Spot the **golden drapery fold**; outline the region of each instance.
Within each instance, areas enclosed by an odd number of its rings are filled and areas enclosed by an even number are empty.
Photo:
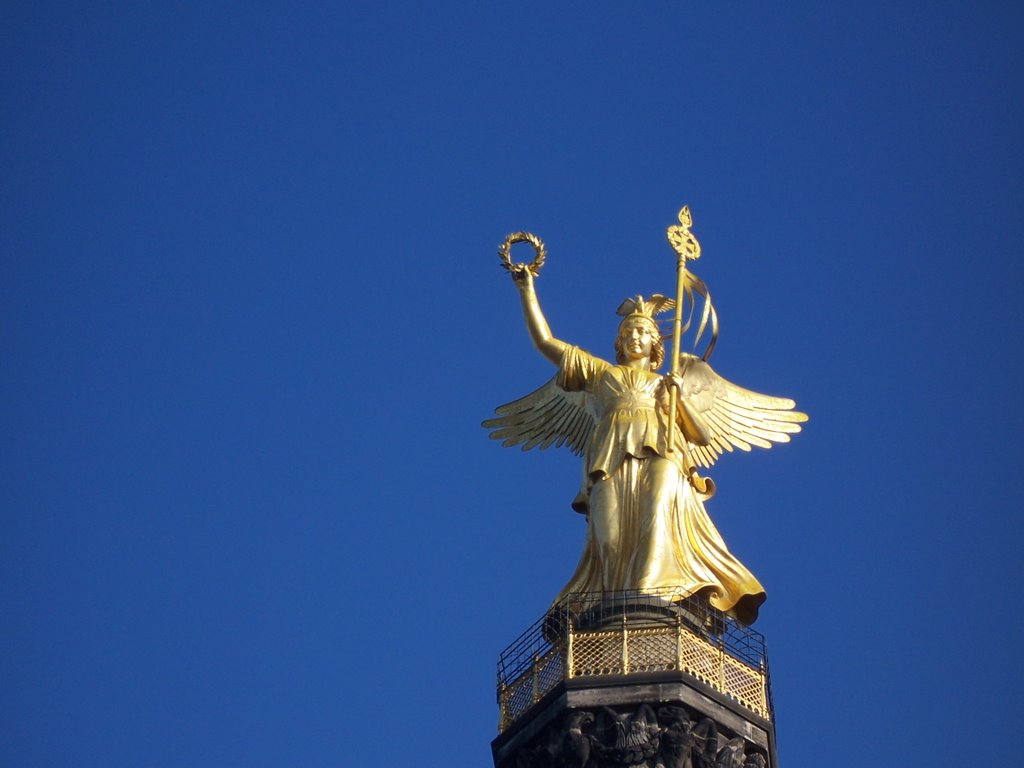
[[[726,612],[745,625],[754,621],[766,594],[758,581],[730,552],[704,509],[704,499],[685,477],[680,452],[665,451],[666,424],[662,378],[652,372],[609,363],[574,347],[565,350],[556,380],[567,391],[587,391],[599,401],[599,417],[584,459],[588,514],[587,532],[579,564],[555,603],[570,593],[678,589],[685,595],[703,592],[714,607]]]

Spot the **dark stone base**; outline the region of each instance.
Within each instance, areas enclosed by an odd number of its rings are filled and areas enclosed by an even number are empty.
[[[639,768],[776,768],[773,725],[686,674],[672,672],[578,678],[562,682],[491,743],[496,768],[608,768],[624,766]]]

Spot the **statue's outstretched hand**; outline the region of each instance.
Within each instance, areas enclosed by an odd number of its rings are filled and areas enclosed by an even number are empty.
[[[510,274],[515,284],[521,289],[532,289],[534,277],[527,264],[514,264],[509,269]]]

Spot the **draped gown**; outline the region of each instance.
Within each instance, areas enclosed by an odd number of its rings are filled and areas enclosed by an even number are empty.
[[[671,454],[667,450],[667,397],[662,377],[649,371],[609,363],[572,346],[565,351],[555,381],[566,392],[587,391],[598,401],[598,418],[584,458],[588,521],[582,555],[575,571],[555,602],[572,593],[674,589],[685,595],[703,592],[713,605],[745,624],[753,622],[766,595],[760,583],[730,552],[703,507],[708,495],[697,491],[685,476],[681,436]]]

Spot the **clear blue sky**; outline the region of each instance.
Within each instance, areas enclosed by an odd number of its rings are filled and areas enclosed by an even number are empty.
[[[727,378],[757,390],[794,397],[812,420],[790,446],[721,460],[710,513],[732,549],[769,590],[758,628],[768,637],[782,766],[1013,764],[1021,750],[1007,735],[1024,716],[1021,601],[1024,276],[1024,10],[1015,3],[111,3],[5,2],[0,31],[0,765],[16,767],[488,766],[495,728],[494,665],[498,652],[539,616],[574,568],[584,524],[569,508],[579,469],[569,453],[519,454],[488,441],[478,422],[551,375],[526,338],[512,286],[497,266],[496,247],[507,232],[526,228],[546,239],[550,256],[537,288],[557,336],[610,356],[617,304],[628,294],[672,291],[673,257],[663,231],[688,202],[723,328],[712,363]]]

